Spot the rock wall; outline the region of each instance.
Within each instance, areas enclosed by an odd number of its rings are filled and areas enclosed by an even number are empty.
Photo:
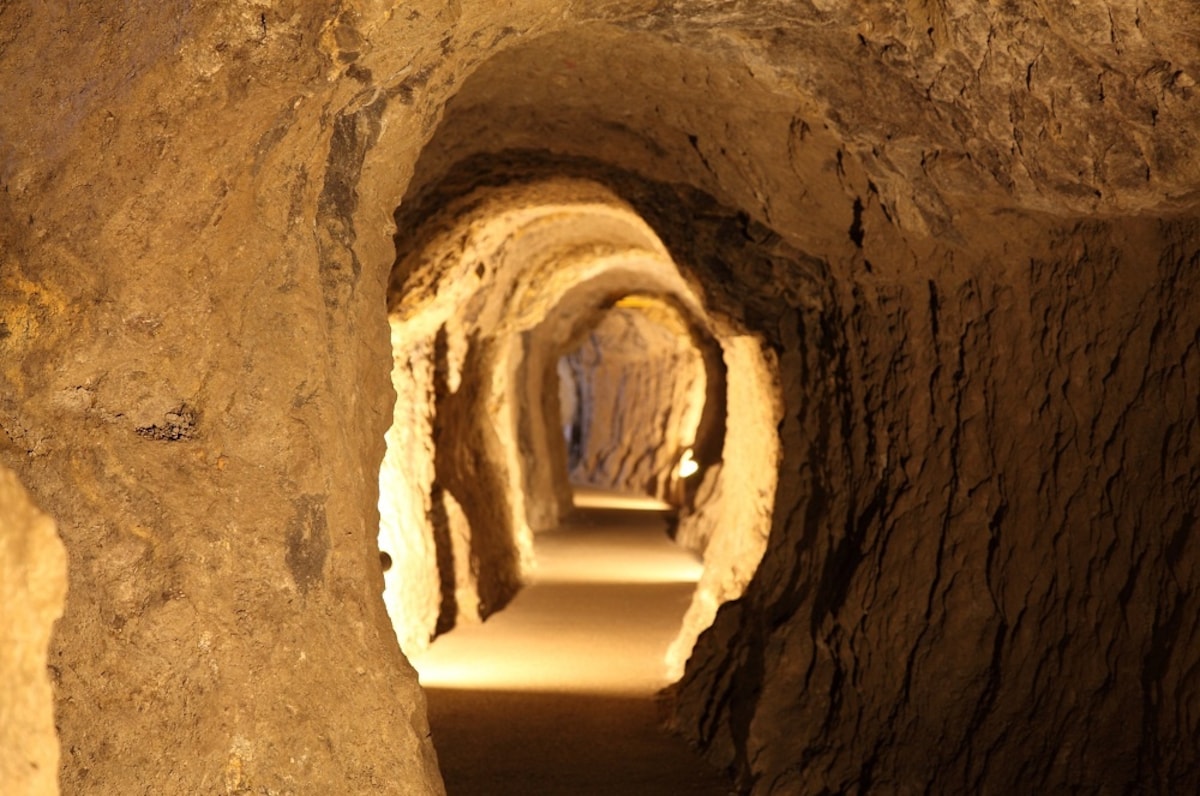
[[[737,336],[723,341],[723,357],[730,377],[727,381],[725,431],[718,462],[697,472],[685,486],[692,495],[680,515],[675,538],[681,545],[702,553],[705,565],[680,631],[667,653],[668,670],[674,679],[681,676],[698,634],[709,627],[720,605],[740,597],[760,564],[772,525],[778,469],[782,456],[778,427],[783,415],[777,365],[773,352],[752,336]]]
[[[1200,631],[1194,495],[1200,479],[1196,373],[1200,365],[1200,226],[1195,221],[1127,220],[1049,225],[1036,234],[1014,225],[998,249],[939,252],[947,266],[932,280],[912,280],[900,269],[872,277],[858,260],[832,280],[825,309],[782,317],[785,455],[770,546],[743,600],[725,606],[696,648],[678,694],[681,725],[753,793],[884,791],[1033,792],[1044,790],[1190,792],[1200,783],[1196,746]]]
[[[396,395],[392,424],[386,435],[387,450],[380,471],[380,511],[379,550],[392,563],[385,572],[384,600],[402,651],[409,655],[423,651],[436,635],[453,627],[460,617],[479,619],[478,569],[471,570],[470,527],[458,501],[438,480],[434,426],[437,421],[438,393],[447,393],[447,353],[444,340],[408,330],[404,324],[392,318],[393,365],[392,382]]]
[[[33,796],[58,793],[59,740],[54,725],[53,695],[46,665],[52,626],[60,618],[67,591],[66,555],[52,520],[35,508],[12,472],[0,467],[0,780],[8,794]]]
[[[325,80],[332,58],[321,42],[325,13],[309,4],[52,4],[17,2],[0,7],[0,69],[6,76],[0,126],[0,463],[14,471],[42,510],[54,518],[67,551],[71,587],[49,651],[65,794],[367,792],[429,795],[443,792],[415,674],[402,658],[380,596],[383,581],[376,544],[378,471],[391,412],[385,294],[386,268],[363,267],[352,228],[354,131],[333,120],[354,91]]]

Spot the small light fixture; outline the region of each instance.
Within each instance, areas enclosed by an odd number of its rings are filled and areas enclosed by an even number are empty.
[[[678,473],[679,477],[685,479],[695,474],[699,469],[699,465],[694,458],[692,449],[688,448],[684,452],[680,460],[678,467]]]

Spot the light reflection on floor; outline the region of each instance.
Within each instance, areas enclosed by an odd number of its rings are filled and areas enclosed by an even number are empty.
[[[664,655],[680,625],[702,567],[693,555],[675,546],[667,537],[661,512],[579,510],[578,520],[563,529],[539,535],[535,542],[538,565],[532,581],[507,608],[481,625],[462,626],[435,641],[427,651],[412,659],[423,684],[430,687],[640,696],[648,697],[667,684]]]
[[[623,493],[576,485],[574,489],[574,504],[577,508],[588,509],[615,509],[635,511],[669,511],[672,507],[667,503],[649,496]]]

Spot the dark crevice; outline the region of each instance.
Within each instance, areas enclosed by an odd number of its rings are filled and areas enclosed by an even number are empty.
[[[853,219],[848,233],[851,240],[857,248],[862,249],[864,240],[863,215],[864,206],[860,198],[856,197],[853,204]]]

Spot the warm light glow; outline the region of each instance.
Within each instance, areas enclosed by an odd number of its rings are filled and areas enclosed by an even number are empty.
[[[619,299],[614,305],[621,308],[644,309],[656,309],[663,306],[663,301],[654,297],[635,294],[630,294]]]
[[[489,638],[490,625],[503,615],[497,615],[485,625],[460,628],[439,639],[426,651],[410,658],[422,687],[550,693],[584,693],[632,696],[654,692],[668,684],[662,653],[636,654],[625,656],[596,654],[612,644],[611,635],[579,626],[572,633],[576,638],[566,638],[553,632],[505,634],[503,638]]]
[[[669,683],[665,654],[702,569],[694,555],[674,545],[666,536],[663,523],[651,515],[622,512],[623,517],[582,518],[567,529],[539,534],[535,539],[537,566],[531,583],[508,607],[481,624],[465,623],[437,640],[426,650],[410,657],[424,687],[649,696]]]
[[[695,554],[680,548],[667,548],[639,551],[635,557],[622,548],[597,547],[585,557],[572,556],[568,548],[569,541],[559,532],[539,534],[537,541],[538,555],[534,575],[538,583],[567,583],[628,585],[651,584],[695,584],[702,574],[703,564]]]
[[[576,508],[587,509],[606,509],[640,511],[670,511],[673,507],[669,504],[651,496],[630,494],[577,485],[573,485],[573,504]]]
[[[693,456],[693,450],[689,447],[684,453],[680,461],[678,468],[678,474],[680,478],[687,478],[697,473],[699,469],[699,465],[695,460]]]

